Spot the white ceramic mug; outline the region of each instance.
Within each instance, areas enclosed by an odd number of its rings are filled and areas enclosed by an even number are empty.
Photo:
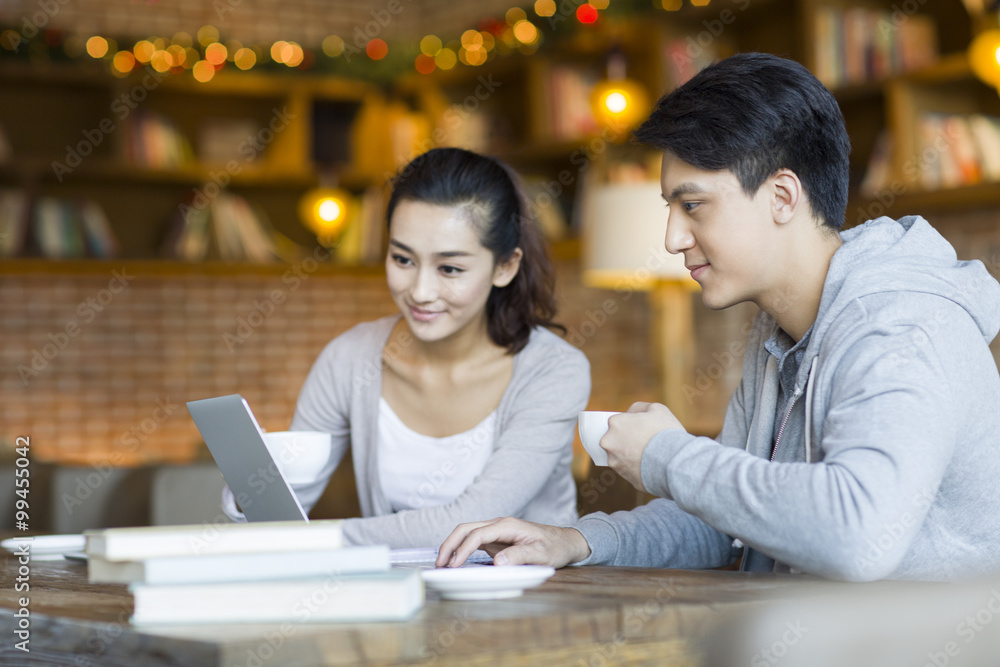
[[[621,412],[612,411],[583,411],[578,414],[578,428],[582,444],[596,466],[608,466],[608,454],[599,444],[601,439],[607,431],[609,427],[608,421],[611,416]]]
[[[310,431],[282,431],[264,433],[264,441],[271,455],[282,474],[289,483],[310,483],[316,480],[320,472],[329,460],[331,452],[331,438],[329,433]]]

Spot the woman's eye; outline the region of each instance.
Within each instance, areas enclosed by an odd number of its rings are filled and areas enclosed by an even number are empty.
[[[392,259],[398,264],[404,266],[410,264],[410,259],[404,256],[396,254],[392,254]]]
[[[440,269],[444,274],[449,275],[455,275],[459,274],[463,272],[463,270],[457,267],[447,265],[440,267]]]

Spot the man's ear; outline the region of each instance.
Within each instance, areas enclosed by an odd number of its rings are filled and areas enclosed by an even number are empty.
[[[492,284],[497,287],[505,287],[511,282],[518,273],[523,253],[520,248],[515,248],[508,259],[495,267]]]
[[[801,182],[796,174],[788,169],[781,169],[770,178],[772,194],[771,201],[772,212],[775,222],[782,224],[789,222],[793,219],[798,208],[802,205],[804,198],[804,193]]]

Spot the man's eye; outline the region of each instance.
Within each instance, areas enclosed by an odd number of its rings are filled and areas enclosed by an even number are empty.
[[[701,202],[684,202],[682,205],[685,211],[690,212],[694,210]]]

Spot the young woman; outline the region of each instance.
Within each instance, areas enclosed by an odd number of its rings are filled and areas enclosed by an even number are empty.
[[[358,325],[332,341],[318,357],[300,394],[290,430],[326,431],[332,438],[332,458],[314,483],[293,487],[307,512],[318,499],[348,446],[351,450],[363,517],[345,520],[345,539],[350,544],[387,544],[394,548],[437,546],[459,523],[511,515],[538,522],[566,524],[576,520],[576,494],[570,466],[577,413],[585,408],[590,392],[589,364],[583,354],[550,331],[554,314],[553,275],[540,233],[528,214],[518,181],[510,169],[494,159],[459,149],[442,147],[418,156],[397,175],[387,209],[389,245],[386,261],[387,283],[401,314]]]

